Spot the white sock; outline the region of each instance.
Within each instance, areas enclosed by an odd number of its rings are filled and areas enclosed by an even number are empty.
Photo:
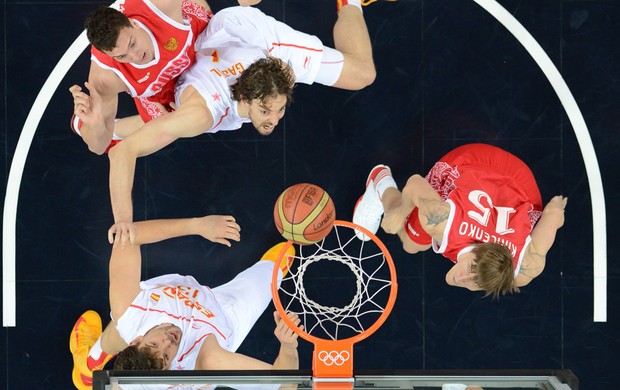
[[[398,189],[398,188],[391,174],[390,174],[383,177],[378,181],[373,184],[375,184],[375,188],[380,198],[382,198],[383,194],[387,188],[394,188]]]
[[[102,354],[104,353],[101,346],[101,337],[99,337],[95,343],[91,348],[88,356],[92,358],[95,361],[99,361],[101,357]]]

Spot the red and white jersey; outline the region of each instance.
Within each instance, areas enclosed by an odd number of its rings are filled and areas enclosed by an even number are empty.
[[[166,323],[170,323],[181,328],[182,334],[178,352],[172,361],[171,370],[190,370],[194,369],[200,348],[207,337],[215,335],[221,347],[229,351],[234,342],[229,322],[214,294],[208,287],[200,285],[193,277],[173,274],[158,277],[139,283],[142,291],[116,323],[120,336],[129,344],[138,337],[143,335],[154,327]]]
[[[475,243],[497,242],[506,245],[512,253],[515,276],[523,260],[524,250],[531,241],[530,232],[541,215],[540,196],[532,175],[530,184],[524,185],[515,179],[523,169],[529,170],[524,163],[508,153],[492,147],[475,145],[480,155],[485,157],[490,153],[505,154],[514,168],[511,172],[504,171],[487,164],[481,164],[476,162],[453,165],[444,161],[436,163],[426,178],[443,200],[450,204],[450,211],[441,243],[433,240],[433,250],[456,263],[459,254]]]
[[[133,20],[150,35],[155,51],[155,57],[153,61],[143,65],[139,65],[128,63],[121,63],[91,46],[91,59],[104,69],[113,71],[127,85],[127,92],[133,97],[148,98],[152,101],[167,104],[174,101],[174,90],[176,78],[193,64],[195,60],[195,50],[194,45],[199,33],[203,31],[213,14],[190,0],[182,0],[183,23],[176,22],[162,12],[149,0],[121,0],[114,3],[113,7],[117,8],[129,18]]]

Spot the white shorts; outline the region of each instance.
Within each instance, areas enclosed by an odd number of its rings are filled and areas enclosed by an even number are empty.
[[[258,8],[237,6],[226,8],[216,13],[210,22],[207,29],[197,40],[196,47],[199,51],[204,42],[209,48],[230,44],[230,36],[234,37],[240,42],[263,49],[267,53],[288,63],[294,70],[297,83],[312,84],[316,79],[324,52],[324,46],[318,37],[295,30],[287,25],[263,13]]]
[[[234,336],[230,351],[236,351],[272,300],[271,285],[274,262],[267,260],[261,260],[236,276],[233,280],[223,285],[211,289],[222,309],[226,315]]]

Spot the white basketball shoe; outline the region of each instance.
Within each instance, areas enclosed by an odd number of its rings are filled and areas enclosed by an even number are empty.
[[[391,171],[389,167],[385,165],[377,165],[371,170],[366,183],[366,191],[359,199],[356,204],[353,215],[353,220],[352,222],[365,228],[374,234],[378,231],[384,211],[384,209],[378,192],[376,186],[378,182],[387,177],[391,177]],[[370,237],[356,229],[356,236],[361,240],[366,241],[370,240]]]

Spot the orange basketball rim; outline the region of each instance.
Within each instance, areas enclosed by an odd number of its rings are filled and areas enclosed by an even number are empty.
[[[275,265],[271,285],[274,304],[285,323],[302,338],[314,344],[313,361],[313,377],[318,378],[328,378],[341,379],[353,377],[353,345],[369,337],[385,322],[393,307],[397,294],[397,283],[396,272],[392,257],[382,241],[366,229],[351,222],[336,220],[332,232],[321,241],[313,245],[304,245],[299,247],[288,274],[280,281],[279,267]],[[309,298],[304,287],[304,276],[308,268],[323,260],[334,260],[349,268],[355,276],[356,291],[351,302],[343,307],[324,306]],[[302,320],[303,329],[293,323],[286,315],[287,311],[297,313]],[[275,263],[279,264],[288,249],[294,242],[288,241],[281,250]],[[323,326],[332,321],[336,330],[332,333]],[[356,238],[356,234],[366,234],[371,240],[363,241]],[[343,326],[350,335],[341,338],[343,333],[338,328]],[[363,324],[362,320],[371,321],[368,325]],[[315,322],[308,326],[306,320]],[[284,303],[280,295],[289,301]]]

